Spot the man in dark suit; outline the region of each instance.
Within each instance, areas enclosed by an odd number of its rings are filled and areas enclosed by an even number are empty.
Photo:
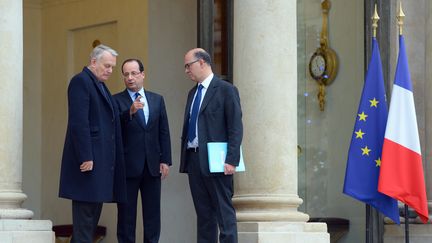
[[[204,49],[196,48],[187,52],[184,59],[186,73],[192,81],[198,84],[189,91],[186,105],[181,143],[181,159],[180,172],[188,174],[190,188],[197,217],[197,243],[218,243],[218,225],[219,227],[219,243],[237,243],[236,213],[232,204],[233,188],[233,175],[240,159],[240,147],[243,133],[242,120],[242,114],[239,95],[237,89],[231,84],[216,77],[212,72],[210,55]],[[223,173],[209,173],[207,143],[209,142],[227,142],[227,153]]]
[[[99,220],[103,202],[121,202],[126,200],[125,176],[120,124],[117,109],[109,91],[104,83],[111,75],[116,63],[117,52],[107,46],[99,45],[93,49],[89,65],[71,79],[68,89],[68,122],[62,161],[59,193],[60,197],[72,200],[73,227],[72,243],[93,243],[93,235]]]
[[[122,69],[123,78],[126,89],[114,96],[119,108],[121,123],[124,148],[124,154],[126,165],[127,203],[118,205],[118,214],[117,237],[119,243],[135,243],[135,238],[138,190],[141,194],[143,223],[144,229],[144,243],[157,243],[159,240],[161,224],[160,213],[161,189],[161,180],[168,175],[171,162],[171,150],[168,120],[163,97],[150,91],[144,90],[143,85],[145,76],[144,67],[141,61],[137,59],[128,59],[123,62]]]

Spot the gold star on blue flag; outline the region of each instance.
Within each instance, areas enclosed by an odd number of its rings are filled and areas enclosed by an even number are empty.
[[[388,113],[387,103],[385,97],[385,90],[378,44],[374,37],[372,43],[373,47],[372,54],[367,73],[357,114],[350,146],[349,150],[343,192],[354,198],[370,205],[394,221],[399,224],[399,212],[396,200],[383,194],[378,191],[378,181],[380,169],[382,148],[385,132]]]

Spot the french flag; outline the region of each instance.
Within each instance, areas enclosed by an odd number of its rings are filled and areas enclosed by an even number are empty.
[[[428,209],[422,162],[421,150],[418,131],[413,92],[409,71],[404,41],[404,37],[400,34],[399,41],[400,47],[398,61],[392,92],[388,117],[385,135],[382,152],[382,159],[378,187],[378,191],[402,202],[414,209],[424,224],[428,222]]]

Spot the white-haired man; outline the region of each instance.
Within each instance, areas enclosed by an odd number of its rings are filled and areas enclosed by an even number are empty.
[[[117,52],[103,44],[94,48],[90,56],[90,62],[88,66],[83,68],[83,71],[72,78],[68,88],[68,122],[62,161],[60,181],[59,196],[72,200],[73,229],[72,243],[93,243],[93,235],[98,223],[102,208],[103,202],[125,202],[125,178],[120,123],[117,109],[109,91],[104,82],[110,77],[116,64]]]

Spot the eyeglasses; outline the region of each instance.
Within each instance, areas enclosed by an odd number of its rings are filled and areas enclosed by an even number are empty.
[[[140,75],[142,73],[137,71],[132,71],[131,73],[125,72],[127,73],[122,73],[123,77],[126,78],[127,78],[131,75],[134,77],[136,77]]]
[[[189,69],[191,65],[199,61],[201,59],[196,59],[198,60],[195,60],[191,62],[187,63],[184,65],[185,69]]]

